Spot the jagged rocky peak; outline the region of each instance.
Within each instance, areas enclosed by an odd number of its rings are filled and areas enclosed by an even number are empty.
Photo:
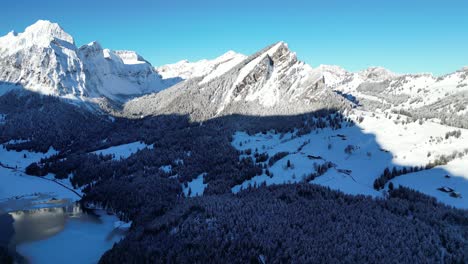
[[[82,64],[77,55],[77,50],[72,37],[61,28],[58,24],[43,20],[39,20],[34,24],[26,28],[24,32],[16,34],[12,33],[0,38],[0,81],[9,84],[14,84],[36,92],[47,94],[62,96],[70,96],[74,97],[87,95],[84,82],[85,82],[85,77],[82,71]]]
[[[94,41],[90,43],[82,46],[79,49],[80,55],[87,57],[96,55],[102,53],[103,49],[101,45],[96,41]]]
[[[134,51],[124,50],[118,50],[113,52],[120,57],[125,64],[141,64],[146,63],[151,64],[147,61],[141,56]]]
[[[297,62],[297,58],[295,54],[289,50],[288,46],[284,41],[280,41],[253,55],[249,59],[250,61],[243,67],[240,70],[234,85],[239,87],[238,90],[247,85],[258,82],[263,78],[269,79],[274,68],[284,68],[292,66],[293,64]]]
[[[53,23],[49,21],[45,20],[38,20],[36,23],[26,28],[24,33],[21,34],[22,36],[31,40],[37,45],[47,45],[55,39],[65,41],[71,44],[74,44],[74,40],[72,36],[64,31],[57,23]]]
[[[45,20],[39,20],[34,24],[26,28],[24,32],[18,33],[12,31],[6,35],[0,38],[0,45],[3,51],[9,54],[25,49],[35,47],[51,47],[52,45],[59,46],[63,46],[68,49],[74,50],[76,49],[73,38],[70,34],[66,33],[57,23],[53,23]]]
[[[382,67],[370,67],[358,73],[365,80],[378,82],[387,80],[398,76],[398,75]]]
[[[299,61],[297,59],[296,53],[291,51],[289,48],[288,44],[283,41],[280,41],[276,43],[263,50],[258,56],[258,60],[262,61],[265,57],[270,58],[273,64],[276,64],[285,63],[286,66],[290,66]]]
[[[273,61],[286,61],[293,62],[293,63],[297,62],[297,58],[296,53],[291,51],[288,46],[288,44],[282,41],[281,41],[277,43],[276,43],[274,47],[273,53],[271,55],[269,54]]]

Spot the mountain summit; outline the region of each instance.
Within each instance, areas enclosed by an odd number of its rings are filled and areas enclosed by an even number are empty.
[[[73,37],[67,33],[61,28],[59,24],[55,23],[45,20],[38,20],[36,23],[30,26],[25,29],[24,36],[30,39],[33,39],[37,44],[41,42],[45,43],[46,45],[55,39],[65,41],[71,44],[75,44],[74,43]]]
[[[96,42],[77,48],[71,35],[65,32],[58,24],[43,20],[39,20],[34,24],[26,28],[23,33],[12,33],[0,38],[0,79],[3,92],[20,87],[44,94],[52,95],[75,99],[85,100],[104,97],[117,101],[122,101],[129,97],[159,91],[174,84],[178,80],[164,80],[149,63],[136,53],[132,51],[112,51],[108,49],[104,49]]]
[[[77,49],[71,36],[64,31],[58,24],[47,21],[41,20],[26,28],[23,33],[13,34],[9,34],[0,38],[0,81],[4,83],[2,90],[8,90],[15,86],[22,86],[27,89],[45,94],[72,97],[82,97],[88,94],[85,85],[86,78],[83,69],[83,65],[77,54]]]

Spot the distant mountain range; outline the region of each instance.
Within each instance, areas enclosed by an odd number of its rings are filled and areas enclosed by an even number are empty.
[[[56,23],[40,20],[20,33],[11,32],[0,39],[0,94],[19,87],[44,94],[54,95],[80,102],[96,103],[111,102],[104,109],[127,116],[142,116],[161,113],[173,113],[188,114],[197,119],[205,119],[216,116],[233,113],[266,115],[302,113],[320,108],[347,108],[359,105],[375,110],[407,111],[428,118],[437,118],[450,123],[460,123],[459,119],[468,115],[468,67],[438,78],[429,74],[396,74],[380,67],[372,67],[360,72],[349,72],[338,66],[323,65],[314,68],[298,60],[295,53],[290,51],[286,43],[280,41],[249,56],[230,51],[215,59],[190,62],[185,60],[172,64],[154,67],[134,51],[114,51],[102,48],[97,41],[77,48],[71,36]],[[468,125],[462,122],[461,126]]]

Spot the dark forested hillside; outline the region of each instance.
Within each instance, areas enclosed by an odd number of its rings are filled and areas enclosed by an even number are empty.
[[[59,153],[27,168],[26,172],[33,175],[55,174],[57,178],[69,178],[74,187],[80,187],[85,194],[82,200],[83,204],[96,204],[115,212],[124,220],[133,220],[128,236],[100,259],[102,263],[151,263],[168,262],[173,263],[244,262],[263,263],[386,263],[419,262],[422,258],[428,262],[463,263],[467,261],[468,218],[467,212],[446,207],[423,195],[406,189],[397,189],[391,192],[389,199],[377,200],[362,196],[352,196],[313,185],[305,184],[252,188],[235,195],[231,194],[232,187],[265,172],[269,157],[258,155],[255,159],[239,158],[241,153],[231,145],[233,132],[264,133],[272,129],[279,134],[295,130],[298,136],[325,128],[337,129],[343,126],[355,126],[337,110],[328,109],[300,115],[262,117],[234,115],[216,118],[203,122],[192,122],[188,116],[174,115],[151,116],[133,119],[115,118],[86,111],[80,107],[65,103],[60,99],[28,93],[10,93],[0,97],[0,112],[6,119],[0,127],[0,143],[15,139],[25,139],[21,143],[7,144],[8,149],[46,151],[53,146]],[[90,153],[95,150],[136,141],[141,141],[154,146],[139,151],[124,160]],[[200,174],[204,174],[204,183],[208,184],[203,197],[187,199],[181,188]],[[270,158],[271,166],[285,153]],[[171,171],[160,169],[170,165]]]
[[[28,141],[6,147],[18,149],[26,149],[45,152],[51,147],[60,150],[85,148],[93,138],[98,138],[107,134],[114,128],[111,121],[106,117],[93,114],[85,109],[65,102],[61,99],[51,96],[45,96],[25,91],[12,91],[0,97],[0,113],[6,116],[4,124],[0,126],[0,142],[5,142],[11,139],[20,139]]]
[[[163,216],[157,217],[143,226],[137,228],[123,241],[102,257],[101,263],[266,263],[419,263],[422,259],[426,263],[464,263],[468,260],[466,255],[468,234],[467,212],[454,210],[437,203],[433,199],[407,189],[395,189],[387,200],[375,200],[369,197],[347,195],[314,185],[301,184],[266,187],[247,190],[235,195],[208,196],[186,200]]]

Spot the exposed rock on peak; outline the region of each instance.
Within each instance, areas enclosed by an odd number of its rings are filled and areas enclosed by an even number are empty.
[[[320,71],[312,68],[306,64],[297,60],[295,53],[290,51],[287,44],[283,42],[278,42],[260,51],[245,59],[223,74],[202,82],[195,79],[186,81],[159,93],[139,98],[129,102],[124,106],[124,111],[129,115],[176,113],[190,115],[193,119],[202,120],[221,115],[235,114],[262,115],[282,115],[302,113],[328,107],[338,107],[346,101],[326,87],[324,78]]]

